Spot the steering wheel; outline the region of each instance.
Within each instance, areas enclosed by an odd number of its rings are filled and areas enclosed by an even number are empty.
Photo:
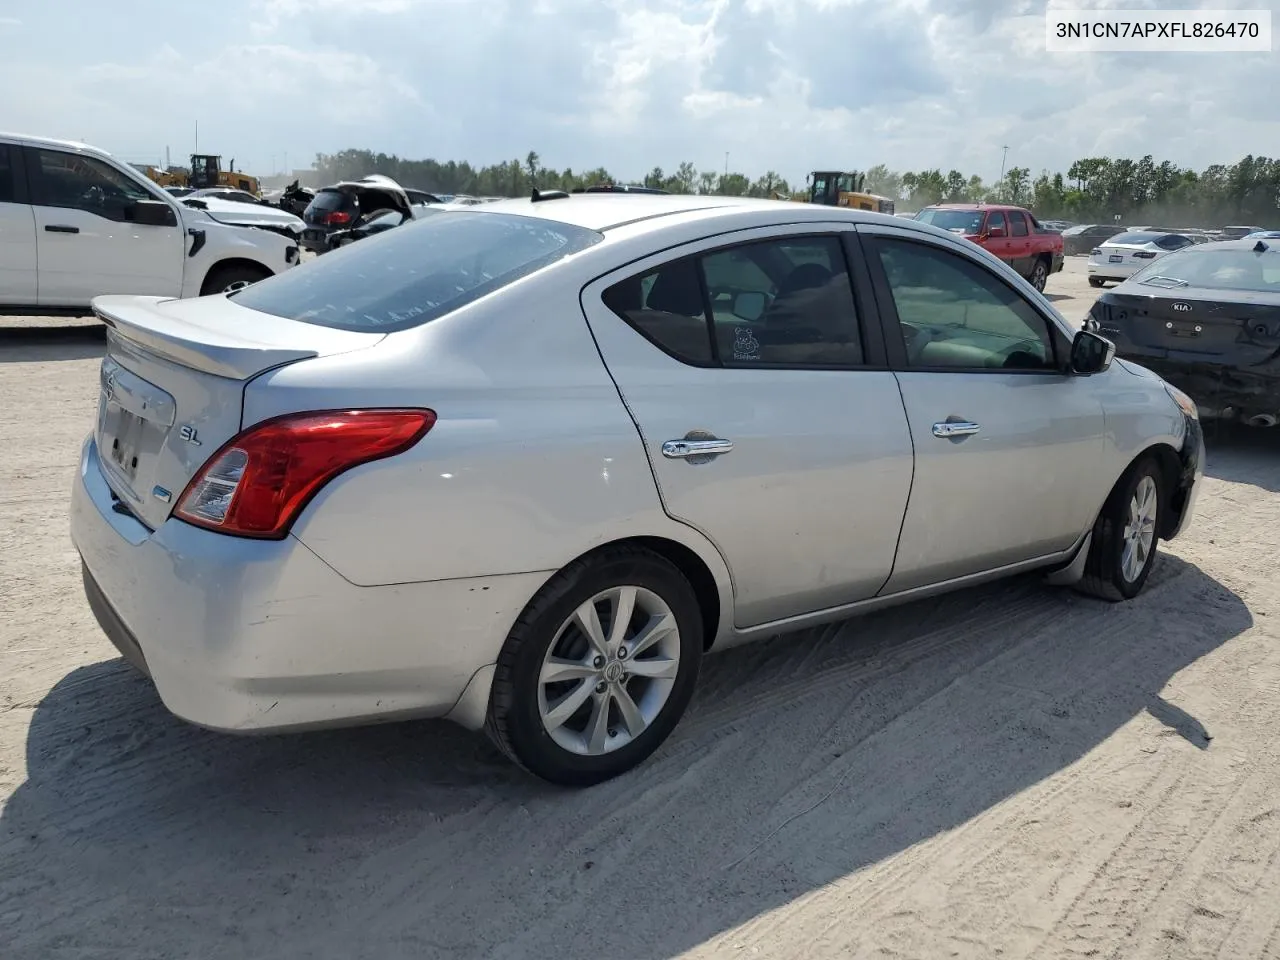
[[[1043,345],[1037,339],[1027,339],[1013,344],[999,354],[1004,359],[1000,367],[1006,369],[1038,369],[1044,366],[1043,351]]]

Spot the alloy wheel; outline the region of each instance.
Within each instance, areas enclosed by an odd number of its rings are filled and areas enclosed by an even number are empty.
[[[1155,542],[1155,527],[1159,497],[1156,482],[1150,475],[1144,475],[1138,483],[1130,500],[1127,518],[1123,533],[1121,563],[1121,575],[1130,583],[1136,582],[1145,568]]]
[[[680,632],[674,612],[659,595],[643,587],[624,585],[602,591],[576,608],[557,631],[545,654],[538,679],[537,706],[544,729],[556,744],[570,752],[585,756],[604,756],[634,741],[656,720],[669,699],[680,669]]]

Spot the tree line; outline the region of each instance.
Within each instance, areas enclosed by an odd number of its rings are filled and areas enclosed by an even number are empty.
[[[1230,223],[1275,225],[1280,218],[1280,160],[1249,155],[1231,165],[1215,164],[1200,172],[1148,155],[1139,159],[1096,157],[1075,160],[1064,173],[1045,170],[1033,178],[1028,167],[1013,167],[992,184],[957,170],[894,171],[882,164],[858,172],[866,191],[893,198],[902,210],[914,210],[938,202],[1004,202],[1030,207],[1040,219],[1067,219],[1079,222],[1109,222],[1116,216],[1127,222],[1148,222],[1168,226],[1219,226]],[[464,161],[411,160],[368,150],[350,149],[317,156],[315,168],[321,183],[357,178],[373,173],[388,175],[405,186],[437,193],[485,196],[521,196],[537,188],[569,190],[616,180],[604,167],[579,171],[548,168],[533,150],[524,158],[478,168]],[[643,185],[678,192],[745,196],[802,195],[808,190],[771,170],[754,179],[740,172],[699,171],[693,163],[683,162],[672,173],[655,166],[643,179]]]

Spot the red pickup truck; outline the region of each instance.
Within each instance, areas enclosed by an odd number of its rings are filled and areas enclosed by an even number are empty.
[[[1064,244],[1062,236],[1043,227],[1030,212],[1018,206],[981,204],[939,204],[923,208],[914,218],[960,235],[984,248],[1010,265],[1039,291],[1043,291],[1049,275],[1063,269]]]

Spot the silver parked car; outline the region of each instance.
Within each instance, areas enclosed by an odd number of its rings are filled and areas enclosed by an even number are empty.
[[[690,701],[702,656],[743,642],[1035,568],[1110,601],[1135,597],[1148,577],[1158,544],[1187,526],[1202,471],[1203,445],[1195,404],[1144,368],[1118,359],[1097,332],[1076,332],[1035,289],[982,248],[926,224],[849,209],[736,198],[551,193],[440,214],[370,238],[235,293],[188,300],[102,296],[94,306],[109,328],[97,424],[85,442],[73,493],[72,524],[89,600],[106,633],[180,718],[223,731],[268,731],[413,716],[442,716],[487,732],[508,755],[546,780],[582,786],[637,766],[670,734]]]

